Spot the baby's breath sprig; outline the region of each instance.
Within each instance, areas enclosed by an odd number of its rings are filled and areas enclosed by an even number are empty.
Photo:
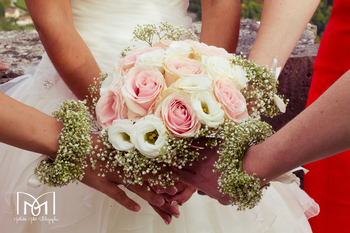
[[[89,85],[88,90],[88,91],[90,95],[85,97],[91,100],[91,104],[90,102],[89,105],[91,112],[94,112],[95,110],[96,105],[100,97],[100,91],[102,83],[107,77],[109,75],[106,73],[101,73],[99,77],[95,78],[93,83]]]
[[[161,22],[158,27],[154,24],[137,25],[133,33],[133,41],[143,41],[147,43],[151,46],[158,41],[165,40],[178,41],[187,39],[194,40],[198,41],[198,37],[195,34],[191,29],[186,30],[181,26],[174,27],[166,22]],[[121,53],[121,57],[124,57],[134,48],[128,45]]]
[[[53,116],[63,123],[63,128],[59,138],[59,148],[57,152],[57,156],[55,160],[44,160],[39,164],[35,170],[35,174],[38,175],[40,181],[49,186],[59,187],[67,185],[71,182],[73,183],[81,180],[85,174],[84,170],[87,166],[86,158],[91,152],[93,148],[92,146],[91,137],[89,134],[93,119],[85,105],[87,101],[65,101],[59,110],[54,112]]]
[[[178,41],[187,39],[194,40],[198,40],[197,36],[190,29],[188,30],[185,29],[181,26],[174,27],[166,22],[161,22],[157,29],[157,27],[155,24],[151,24],[137,25],[133,33],[134,35],[133,40],[136,41],[140,40],[143,41],[147,42],[151,47],[155,41],[165,40]],[[157,37],[157,39],[154,38]]]
[[[266,67],[262,67],[258,65],[254,62],[246,59],[245,57],[238,55],[233,55],[233,63],[240,66],[246,71],[248,80],[248,86],[242,90],[242,93],[245,98],[248,105],[252,107],[251,111],[255,112],[259,115],[263,115],[271,117],[281,114],[281,113],[274,101],[274,97],[277,92],[278,81],[275,77],[275,72],[271,70]],[[282,94],[279,98],[283,99]]]

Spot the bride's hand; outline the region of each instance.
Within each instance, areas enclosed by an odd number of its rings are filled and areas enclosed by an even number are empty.
[[[186,166],[182,169],[175,169],[179,176],[180,180],[194,187],[203,192],[207,195],[219,201],[222,205],[227,205],[231,204],[230,201],[230,197],[227,195],[222,195],[218,188],[218,179],[221,173],[213,172],[214,168],[215,170],[214,163],[218,160],[219,156],[217,153],[217,148],[207,148],[200,150],[201,157],[199,160],[192,163],[192,166]],[[205,155],[207,158],[203,160],[203,158]]]

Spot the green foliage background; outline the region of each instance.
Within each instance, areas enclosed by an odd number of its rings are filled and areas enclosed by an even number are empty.
[[[34,29],[34,26],[18,26],[15,19],[6,19],[4,16],[5,9],[11,7],[11,0],[0,0],[0,31],[19,30],[30,29]],[[25,0],[17,0],[15,4],[17,8],[27,11],[26,5],[25,4]]]
[[[310,21],[310,23],[317,26],[318,35],[317,40],[318,43],[327,25],[332,9],[333,0],[321,0],[321,1],[315,13]],[[241,18],[243,19],[247,18],[254,19],[260,21],[262,10],[263,4],[263,0],[241,0]],[[192,12],[197,14],[197,20],[201,20],[201,7],[200,0],[190,0],[190,5],[188,11]]]

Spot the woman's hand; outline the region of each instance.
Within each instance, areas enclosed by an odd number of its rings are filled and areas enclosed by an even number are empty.
[[[230,198],[228,195],[224,195],[219,191],[218,186],[218,179],[221,174],[217,172],[213,172],[214,166],[215,161],[219,158],[215,151],[211,151],[212,155],[207,159],[194,162],[192,166],[187,166],[180,170],[178,170],[178,174],[180,178],[180,180],[194,187],[203,192],[210,197],[218,200],[220,204],[227,205],[231,204],[230,202]],[[210,154],[207,151],[206,154]]]
[[[175,169],[179,176],[180,180],[194,187],[203,192],[207,195],[219,201],[222,205],[227,205],[231,204],[230,202],[230,198],[228,195],[224,195],[219,191],[218,186],[218,180],[220,173],[212,171],[215,169],[214,164],[218,160],[219,156],[217,152],[218,148],[216,147],[213,148],[207,147],[199,151],[201,155],[198,161],[193,162],[191,166],[186,166],[181,169]],[[200,144],[204,144],[201,140]],[[206,159],[202,159],[206,157]]]
[[[0,62],[0,71],[3,70],[8,70],[9,68],[7,64]]]

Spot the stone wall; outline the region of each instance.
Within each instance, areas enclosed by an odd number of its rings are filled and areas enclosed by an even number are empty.
[[[281,73],[280,78],[279,93],[284,94],[286,98],[290,100],[286,113],[271,119],[265,119],[272,125],[276,131],[304,109],[312,75],[312,67],[319,46],[315,42],[317,28],[312,25],[308,25],[292,54]],[[38,64],[44,51],[42,44],[40,42],[37,31],[32,30],[25,31],[0,31],[0,61],[9,64],[10,69],[7,71],[0,71],[0,83],[3,83],[22,74],[31,67]],[[259,23],[253,20],[247,19],[241,21],[240,35],[240,39],[237,50],[237,53],[249,54],[251,48],[259,28]],[[194,26],[196,33],[200,34],[200,23],[195,23]]]

